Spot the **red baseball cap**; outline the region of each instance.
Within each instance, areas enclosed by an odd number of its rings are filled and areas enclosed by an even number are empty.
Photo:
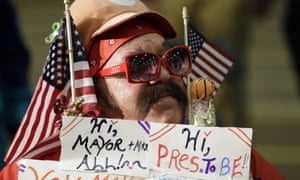
[[[142,19],[147,22],[153,24],[161,33],[166,39],[170,39],[176,37],[176,32],[174,28],[171,24],[163,15],[156,11],[150,9],[144,4],[139,0],[75,0],[70,7],[71,14],[73,18],[79,32],[83,45],[88,53],[88,51],[94,38],[124,23],[136,18]]]

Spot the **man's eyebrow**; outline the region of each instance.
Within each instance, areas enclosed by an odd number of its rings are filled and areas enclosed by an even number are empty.
[[[163,55],[165,52],[166,51],[172,47],[170,43],[167,41],[165,41],[162,46],[159,50],[160,51],[155,52],[159,55]],[[146,49],[139,46],[138,46],[136,47],[135,47],[129,50],[128,53],[129,54],[133,54],[143,52],[151,52],[146,50],[147,48]]]

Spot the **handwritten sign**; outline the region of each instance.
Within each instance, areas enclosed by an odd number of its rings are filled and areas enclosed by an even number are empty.
[[[94,118],[72,117],[66,117],[63,122],[63,125],[61,133],[62,148],[61,159],[61,165],[62,169],[66,169],[80,171],[101,172],[126,175],[133,175],[141,177],[147,177],[149,173],[148,162],[148,135],[146,131],[138,126],[138,121],[134,121],[111,119]]]
[[[250,160],[250,156],[252,141],[252,128],[218,127],[198,127],[190,125],[156,123],[144,121],[138,121],[98,118],[70,117],[63,118],[63,126],[61,132],[61,136],[62,150],[59,165],[60,170],[74,171],[78,172],[101,173],[148,178],[168,178],[173,177],[186,179],[249,179]]]
[[[151,123],[151,132],[149,136],[150,168],[160,172],[169,172],[176,175],[187,176],[196,178],[211,179],[211,178],[218,179],[238,178],[249,177],[250,156],[252,129],[208,127],[206,128],[201,128],[193,126],[168,124]]]

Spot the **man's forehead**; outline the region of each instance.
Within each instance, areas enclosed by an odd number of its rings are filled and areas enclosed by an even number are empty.
[[[160,34],[154,33],[149,33],[137,37],[128,42],[129,43],[123,44],[129,48],[128,51],[133,52],[131,53],[137,52],[135,53],[144,52],[151,52],[155,53],[162,52],[168,47],[165,47],[165,40]]]

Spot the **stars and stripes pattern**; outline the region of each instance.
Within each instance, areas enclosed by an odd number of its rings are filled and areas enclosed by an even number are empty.
[[[17,133],[7,154],[5,160],[8,164],[19,158],[34,158],[39,157],[50,152],[56,151],[60,149],[59,135],[59,131],[56,127],[56,122],[62,118],[62,115],[54,113],[54,105],[58,97],[62,95],[66,96],[67,102],[71,103],[70,73],[69,58],[68,52],[72,52],[74,59],[74,73],[76,97],[81,97],[84,99],[82,111],[97,116],[98,114],[97,102],[93,80],[90,76],[89,66],[85,52],[80,40],[79,34],[71,16],[71,27],[73,51],[67,47],[67,40],[66,17],[62,18],[62,19],[60,28],[55,38],[50,46],[49,51],[45,65],[44,65],[42,74],[39,79],[31,101]]]
[[[214,83],[216,89],[215,93],[220,88],[222,81],[223,83],[224,78],[233,64],[234,59],[224,52],[218,47],[214,44],[208,40],[194,28],[190,22],[189,22],[187,26],[188,34],[188,44],[190,48],[192,55],[193,62],[192,67],[192,72],[190,75],[191,80],[197,79],[202,77],[203,78],[207,78],[211,79]]]

